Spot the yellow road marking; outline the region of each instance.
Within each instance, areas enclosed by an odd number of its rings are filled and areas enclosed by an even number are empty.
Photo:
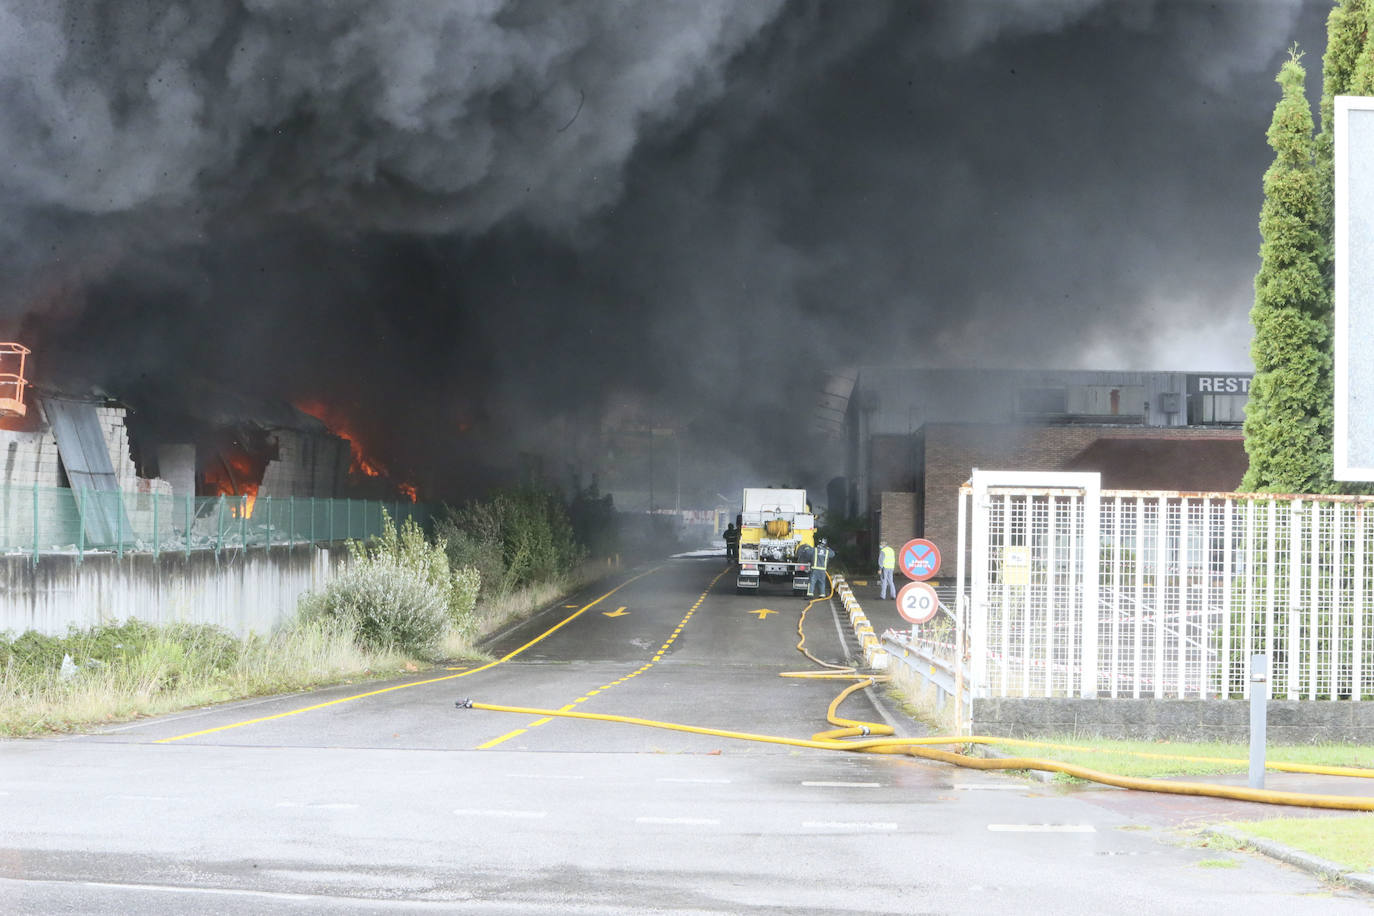
[[[560,712],[571,712],[577,704],[583,703],[602,691],[621,684],[649,670],[654,664],[662,659],[663,653],[667,651],[696,611],[705,600],[711,590],[724,573],[724,571],[715,577],[679,623],[673,633],[650,662],[646,663],[638,669],[596,690],[589,690],[586,695],[561,708]],[[526,730],[522,729],[478,746],[478,750],[490,748]],[[538,726],[550,721],[548,716],[531,723],[530,727]]]
[[[490,748],[526,732],[528,729],[520,728],[478,746],[477,749],[481,750]]]
[[[485,671],[509,660],[551,635],[606,598],[633,582],[664,568],[659,566],[632,577],[581,608],[539,635],[499,659],[475,668],[440,677],[406,683],[333,700],[281,713],[252,719],[163,739],[153,742],[158,744],[169,743],[283,718],[393,691],[455,679]]]

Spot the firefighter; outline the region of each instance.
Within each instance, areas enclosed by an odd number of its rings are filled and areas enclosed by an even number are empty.
[[[740,531],[736,528],[734,524],[729,524],[723,535],[726,548],[727,561],[732,563],[738,561],[738,550],[740,538]]]
[[[879,560],[880,594],[880,599],[896,598],[896,591],[893,581],[893,575],[895,567],[895,552],[885,539],[880,541]]]
[[[822,537],[814,552],[814,557],[810,571],[810,577],[807,597],[824,597],[828,592],[828,578],[826,572],[829,560],[834,556],[834,552],[828,547],[828,539]]]

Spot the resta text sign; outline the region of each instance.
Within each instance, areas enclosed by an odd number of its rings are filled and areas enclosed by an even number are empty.
[[[1248,394],[1252,377],[1251,375],[1228,374],[1226,375],[1191,375],[1187,376],[1188,393]]]

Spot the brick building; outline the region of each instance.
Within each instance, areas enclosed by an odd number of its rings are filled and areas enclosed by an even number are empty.
[[[1229,373],[896,369],[859,369],[844,410],[846,512],[869,519],[867,551],[881,537],[896,545],[916,535],[949,549],[957,537],[957,492],[974,468],[1016,470],[1088,470],[1102,472],[1104,488],[1228,491],[1237,488],[1247,465],[1240,428],[1251,375]]]

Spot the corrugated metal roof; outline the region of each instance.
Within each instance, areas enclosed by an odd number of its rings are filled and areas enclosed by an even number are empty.
[[[114,544],[120,533],[130,533],[132,529],[126,514],[108,448],[101,430],[95,403],[45,396],[41,402],[54,436],[65,471],[72,489],[89,493],[111,493],[117,495],[92,499],[78,498],[88,545]]]

